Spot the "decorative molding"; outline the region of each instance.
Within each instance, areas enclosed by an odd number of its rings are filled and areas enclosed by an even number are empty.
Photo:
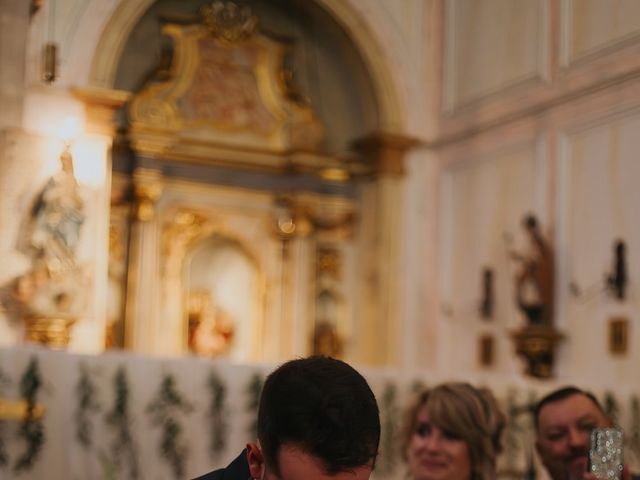
[[[155,205],[160,198],[163,192],[163,188],[162,173],[157,170],[138,168],[133,172],[133,190],[135,201],[135,213],[136,219],[142,222],[146,222],[152,220],[155,216]]]
[[[252,11],[250,7],[245,5],[241,6],[231,1],[223,2],[219,0],[214,0],[210,6],[206,5],[201,8],[201,14],[203,19],[203,23],[211,35],[224,41],[230,43],[241,41],[247,39],[255,33],[258,25],[258,18]]]
[[[372,78],[380,111],[380,126],[391,131],[404,131],[405,116],[398,92],[398,84],[388,58],[376,33],[367,23],[363,22],[361,13],[353,4],[355,0],[314,0],[322,7],[330,13],[338,24],[343,27],[355,44],[365,61],[368,70],[372,72]],[[153,4],[155,0],[120,0],[111,17],[106,23],[95,48],[88,81],[91,86],[110,88],[114,85],[118,63],[130,33],[149,7]]]
[[[549,39],[549,21],[548,6],[546,1],[539,1],[537,20],[538,25],[537,34],[533,41],[536,47],[534,69],[510,79],[504,79],[500,84],[483,91],[479,91],[468,98],[458,98],[455,90],[461,80],[455,68],[458,53],[456,40],[458,35],[464,35],[468,32],[458,29],[455,22],[455,15],[457,0],[447,1],[443,20],[445,40],[442,53],[443,58],[443,113],[448,116],[453,116],[475,105],[484,103],[492,98],[498,97],[506,92],[524,90],[538,84],[542,84],[548,78],[547,63]],[[477,3],[473,2],[468,4],[477,7],[485,6],[490,4]],[[463,80],[471,80],[466,75]],[[496,56],[492,51],[491,55]]]
[[[562,68],[560,37],[562,16],[561,10],[562,4],[554,2],[546,2],[549,19],[548,37],[547,41],[549,52],[546,62],[549,73],[549,81],[528,83],[514,88],[508,88],[496,94],[465,105],[449,115],[442,113],[427,142],[428,147],[438,148],[457,143],[489,131],[498,131],[507,125],[533,121],[541,115],[556,115],[556,111],[561,112],[567,106],[589,102],[592,97],[605,93],[613,98],[619,98],[618,90],[629,87],[640,78],[640,43],[630,37],[620,43],[612,44],[607,48],[575,61],[568,67]],[[441,56],[432,61],[437,68],[437,61]],[[630,94],[625,101],[634,96]]]
[[[356,140],[353,144],[353,148],[362,155],[364,164],[368,166],[372,174],[376,176],[392,175],[397,176],[402,176],[405,172],[405,167],[404,160],[407,152],[412,148],[419,144],[418,140],[407,136],[382,132],[376,132]]]
[[[183,351],[188,345],[188,312],[184,297],[185,291],[184,265],[186,261],[200,242],[215,235],[232,242],[250,261],[254,265],[256,274],[255,310],[257,317],[252,319],[252,331],[261,331],[264,327],[265,318],[266,276],[264,269],[264,256],[250,245],[249,241],[227,224],[225,218],[201,207],[182,205],[175,205],[166,209],[163,215],[159,256],[161,272],[159,287],[163,294],[163,311],[167,322],[181,321],[185,327],[176,330],[183,333],[184,338],[176,339]],[[251,344],[250,350],[255,352],[262,339],[257,335],[252,335],[248,340]]]
[[[559,51],[560,66],[565,69],[569,69],[575,66],[596,62],[601,59],[616,54],[617,52],[640,44],[640,23],[639,21],[636,30],[621,36],[612,35],[609,40],[605,42],[587,49],[581,52],[572,52],[572,38],[574,31],[574,19],[575,0],[562,0],[560,17],[560,36]],[[614,5],[607,5],[607,8],[612,9]],[[630,18],[638,18],[630,13]],[[640,60],[635,64],[640,66]],[[589,4],[583,2],[585,6]]]
[[[86,118],[86,127],[88,132],[102,134],[111,137],[115,136],[116,122],[115,124],[114,114],[116,110],[124,105],[129,100],[131,93],[126,91],[92,87],[86,88],[78,88],[72,89],[72,94],[85,104]]]

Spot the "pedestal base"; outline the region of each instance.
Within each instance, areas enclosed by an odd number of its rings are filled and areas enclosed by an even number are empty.
[[[70,340],[72,327],[76,320],[69,318],[56,318],[34,317],[30,317],[26,319],[26,334],[25,338],[27,342],[38,343],[52,348],[65,349],[68,345]]]
[[[565,337],[551,326],[540,325],[530,325],[511,333],[516,349],[516,353],[524,358],[526,362],[526,374],[536,378],[550,378],[553,374],[553,370],[555,351],[557,344]]]

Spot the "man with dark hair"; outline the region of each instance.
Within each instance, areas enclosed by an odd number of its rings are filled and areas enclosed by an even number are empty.
[[[369,480],[377,456],[380,434],[380,424],[378,407],[374,396],[365,379],[354,369],[344,362],[327,357],[310,357],[286,362],[268,376],[262,391],[258,413],[258,438],[256,442],[248,443],[245,451],[226,468],[210,473],[196,480],[246,480],[250,478],[264,480]]]
[[[542,398],[535,407],[534,415],[536,434],[536,448],[541,460],[552,480],[595,480],[594,476],[588,472],[588,462],[590,435],[592,428],[611,426],[611,422],[593,394],[573,386],[569,386],[554,391]],[[636,476],[631,476],[625,467],[623,475],[624,480],[637,480]]]

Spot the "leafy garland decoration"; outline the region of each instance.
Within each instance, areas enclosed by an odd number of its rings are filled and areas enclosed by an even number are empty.
[[[519,435],[520,437],[520,426],[518,420],[520,412],[520,408],[517,404],[517,394],[515,390],[511,388],[507,391],[505,403],[506,421],[505,429],[503,433],[504,445],[504,459],[505,463],[504,468],[508,471],[515,471],[517,455],[520,448]]]
[[[530,438],[533,433],[533,412],[536,402],[536,395],[534,391],[529,391],[526,400],[521,403],[517,400],[520,396],[516,389],[510,388],[507,392],[502,411],[506,412],[506,423],[502,438],[503,451],[500,457],[499,472],[508,477],[532,478],[535,474],[535,466],[533,458],[533,452],[530,446],[534,441]],[[520,465],[520,460],[525,462]]]
[[[9,463],[9,456],[5,442],[6,424],[5,420],[0,420],[0,468],[6,468]],[[2,398],[6,389],[11,383],[10,378],[0,369],[0,398]]]
[[[613,393],[607,390],[604,395],[604,403],[603,407],[608,418],[614,423],[618,423],[619,419],[620,409],[617,401]]]
[[[382,474],[390,474],[396,465],[397,441],[396,443],[397,435],[399,410],[397,406],[397,391],[395,385],[388,383],[383,391],[381,404],[382,430],[382,434],[380,452],[380,461],[377,467]]]
[[[130,428],[132,421],[129,409],[130,392],[125,367],[121,366],[117,369],[114,379],[115,399],[112,409],[105,416],[105,421],[108,426],[115,430],[115,437],[111,445],[111,454],[113,465],[109,468],[120,471],[123,460],[128,464],[129,473],[128,478],[135,480],[139,478],[137,449]]]
[[[535,447],[533,447],[535,442],[534,439],[536,434],[535,429],[535,411],[538,401],[538,397],[535,391],[529,390],[527,405],[525,406],[528,414],[526,418],[526,428],[529,439],[527,442],[528,446],[527,461],[527,469],[525,473],[525,480],[535,480],[536,476],[536,470],[534,457],[535,457],[534,453]]]
[[[227,445],[228,429],[226,400],[227,398],[227,388],[220,376],[215,371],[211,371],[208,378],[207,385],[211,393],[211,398],[208,416],[210,420],[209,424],[211,425],[210,436],[210,453],[215,459],[224,451]]]
[[[630,401],[630,418],[628,444],[630,449],[635,455],[638,460],[640,460],[640,397],[633,395]]]
[[[76,439],[85,450],[91,449],[93,442],[92,434],[93,428],[90,418],[91,413],[100,411],[100,406],[96,397],[97,392],[96,387],[89,374],[89,370],[85,364],[80,364],[80,376],[76,386],[77,400],[76,408],[74,415],[76,426]]]
[[[418,379],[414,379],[411,384],[409,388],[409,391],[411,395],[416,395],[420,394],[427,389],[427,386],[422,380]]]
[[[41,418],[36,418],[35,411],[38,393],[42,386],[42,382],[37,358],[34,355],[31,359],[27,368],[20,381],[20,392],[23,399],[26,403],[26,414],[20,425],[18,432],[18,437],[22,438],[26,443],[26,450],[19,456],[14,465],[14,471],[19,472],[31,469],[36,461],[43,446],[45,441],[45,436],[43,424]]]
[[[191,412],[193,408],[189,402],[177,391],[175,378],[169,374],[165,374],[163,378],[157,395],[147,407],[146,411],[150,415],[153,425],[163,428],[159,448],[161,457],[167,461],[171,467],[175,478],[182,479],[185,475],[185,465],[188,452],[188,446],[182,438],[183,429],[179,420],[180,413],[186,414]]]
[[[247,414],[251,415],[252,420],[250,422],[247,430],[248,438],[253,439],[257,438],[257,414],[259,406],[260,398],[264,382],[263,378],[260,373],[257,372],[252,375],[246,388],[246,392],[248,396],[248,400],[246,406],[246,410]]]

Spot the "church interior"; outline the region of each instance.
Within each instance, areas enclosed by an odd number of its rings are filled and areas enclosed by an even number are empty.
[[[499,479],[547,478],[534,451],[531,405],[549,390],[569,384],[593,391],[626,432],[626,462],[640,470],[640,253],[640,162],[633,160],[640,141],[640,2],[633,0],[23,0],[0,1],[0,479],[184,479],[227,464],[255,433],[255,412],[264,376],[284,360],[316,354],[343,358],[366,376],[378,398],[383,432],[375,480],[400,480],[405,472],[395,441],[403,405],[420,388],[453,379],[492,388],[508,418],[498,475]]]

